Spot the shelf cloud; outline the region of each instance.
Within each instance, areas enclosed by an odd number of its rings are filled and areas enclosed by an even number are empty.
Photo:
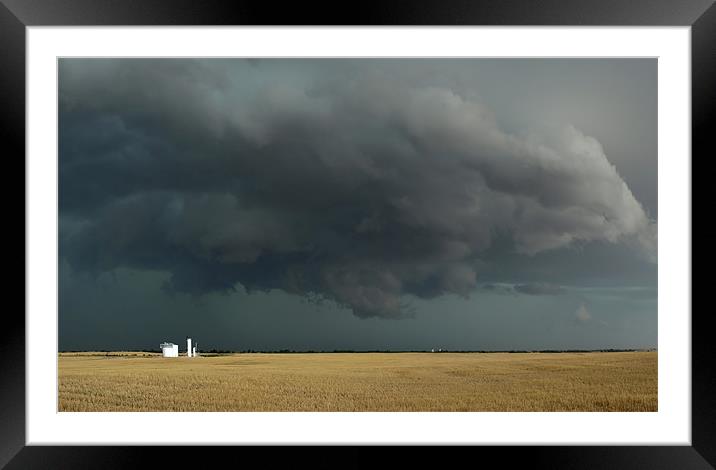
[[[239,283],[250,291],[277,290],[330,300],[349,308],[359,317],[399,318],[411,314],[403,298],[410,295],[425,299],[451,294],[466,297],[477,291],[484,257],[499,241],[528,261],[538,254],[596,242],[629,246],[656,264],[657,227],[610,160],[599,141],[570,123],[542,129],[506,130],[475,91],[385,74],[348,73],[346,68],[273,80],[275,73],[263,72],[269,59],[247,63],[242,76],[225,61],[119,60],[60,60],[60,252],[75,270],[98,273],[124,267],[171,272],[166,291],[196,294],[231,291]],[[512,290],[525,295],[559,295],[563,289],[547,282],[516,284]],[[582,306],[575,316],[583,322],[589,313]]]

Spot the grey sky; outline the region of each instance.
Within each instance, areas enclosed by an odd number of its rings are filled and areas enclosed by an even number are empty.
[[[657,144],[656,59],[329,59],[193,60],[61,59],[59,63],[60,349],[146,348],[192,334],[205,349],[520,349],[649,347],[656,345]]]

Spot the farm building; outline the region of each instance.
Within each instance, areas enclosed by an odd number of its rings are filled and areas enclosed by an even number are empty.
[[[179,354],[178,349],[178,345],[171,343],[167,343],[165,342],[160,345],[162,352],[163,357],[178,357]]]

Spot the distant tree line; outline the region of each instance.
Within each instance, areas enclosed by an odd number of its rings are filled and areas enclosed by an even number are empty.
[[[606,348],[608,349],[551,349],[529,350],[449,350],[445,349],[435,350],[358,350],[347,349],[317,350],[312,349],[304,350],[283,349],[275,350],[259,350],[249,349],[243,350],[211,349],[198,351],[199,355],[236,354],[236,353],[249,354],[253,353],[268,354],[300,354],[323,353],[432,353],[430,354],[451,353],[578,353],[601,352],[623,352],[656,351],[656,348],[626,349]],[[93,352],[110,354],[119,352],[136,353],[159,353],[158,349],[132,349],[120,350],[93,349],[89,350],[61,350],[60,353],[74,353]]]

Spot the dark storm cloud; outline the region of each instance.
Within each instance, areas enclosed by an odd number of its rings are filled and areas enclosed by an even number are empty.
[[[199,293],[231,291],[238,282],[250,290],[280,289],[287,292],[326,298],[351,308],[357,316],[402,317],[406,312],[403,295],[431,298],[448,293],[467,296],[477,288],[482,261],[498,239],[507,239],[513,253],[529,257],[578,244],[603,243],[627,245],[656,261],[656,228],[597,142],[570,124],[540,133],[508,134],[474,94],[456,89],[338,68],[307,78],[299,72],[279,80],[267,68],[269,60],[242,65],[232,61],[148,60],[64,60],[60,61],[60,249],[74,269],[99,273],[121,267],[170,271],[167,291]],[[560,294],[559,286],[528,283],[513,286],[515,292],[533,295]]]

